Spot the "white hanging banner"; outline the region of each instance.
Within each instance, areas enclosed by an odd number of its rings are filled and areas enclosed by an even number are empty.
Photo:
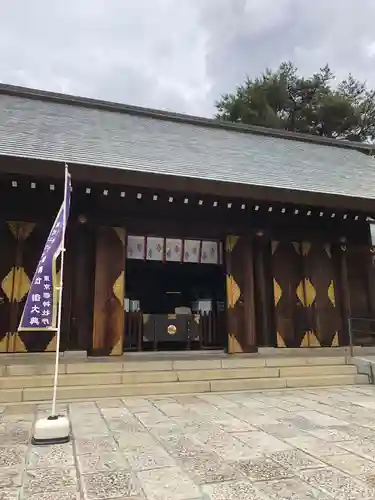
[[[181,262],[182,260],[182,240],[180,239],[166,238],[165,256],[165,260],[167,261],[174,262]]]
[[[143,236],[138,236],[130,235],[128,236],[127,245],[127,258],[132,259],[144,260],[145,258],[145,237]]]
[[[218,243],[214,241],[202,241],[201,256],[200,262],[202,263],[209,264],[218,264]]]
[[[200,257],[200,247],[201,243],[200,240],[185,240],[184,243],[184,252],[183,261],[187,263],[199,263]]]
[[[158,237],[147,237],[147,247],[146,258],[147,260],[160,261],[164,261],[164,238]]]

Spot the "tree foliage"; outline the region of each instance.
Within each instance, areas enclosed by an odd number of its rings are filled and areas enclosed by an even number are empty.
[[[350,74],[347,79],[337,84],[333,73],[327,65],[308,78],[300,76],[296,67],[291,62],[283,62],[276,71],[267,69],[262,75],[254,79],[249,78],[232,93],[222,95],[216,106],[218,119],[241,123],[282,129],[340,139],[344,139],[361,142],[373,141],[375,137],[375,90],[367,88],[366,83],[358,81]]]

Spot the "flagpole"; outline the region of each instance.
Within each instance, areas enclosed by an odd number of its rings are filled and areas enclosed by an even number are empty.
[[[63,287],[64,266],[65,246],[65,235],[67,220],[67,203],[68,175],[68,167],[66,163],[65,166],[64,196],[63,209],[63,228],[61,246],[61,257],[60,278],[60,282],[58,288],[59,295],[57,323],[56,340],[56,349],[55,366],[53,390],[52,407],[52,417],[56,417],[56,402],[58,378],[59,367],[60,345],[61,331],[62,309]]]

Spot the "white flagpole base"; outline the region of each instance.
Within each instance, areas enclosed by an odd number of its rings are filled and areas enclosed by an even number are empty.
[[[31,442],[34,445],[49,445],[67,443],[70,439],[70,423],[67,417],[63,416],[59,416],[50,416],[46,418],[41,418],[35,423],[33,436]]]

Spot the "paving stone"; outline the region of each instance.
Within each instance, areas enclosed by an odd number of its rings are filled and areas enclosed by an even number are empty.
[[[278,451],[282,451],[287,450],[292,448],[288,443],[266,433],[261,431],[254,431],[256,432],[240,433],[233,435],[240,441],[247,444],[254,451],[262,454],[266,454]]]
[[[140,484],[145,493],[148,500],[191,500],[200,498],[201,494],[200,490],[182,469],[175,467],[170,467],[166,468],[144,471],[138,473]]]
[[[256,483],[255,487],[260,496],[263,500],[333,500],[332,496],[322,491],[307,484],[299,478],[288,478],[275,481],[271,481],[260,483]],[[338,499],[342,497],[334,497]]]
[[[16,445],[10,446],[0,446],[0,472],[3,467],[10,468],[15,468],[23,465],[25,461],[25,456],[27,449],[27,447],[23,445]]]
[[[266,481],[274,479],[279,479],[293,476],[293,472],[290,471],[275,462],[271,460],[266,458],[261,458],[263,459],[258,459],[246,461],[239,461],[231,465],[237,470],[238,470],[249,479],[252,481]]]
[[[156,447],[160,446],[157,440],[149,432],[135,433],[113,432],[113,435],[118,445],[119,449],[131,450],[133,447],[136,448],[143,446],[150,447]]]
[[[122,399],[111,398],[109,399],[102,399],[98,401],[97,405],[102,411],[107,409],[118,408],[125,408],[124,401],[123,403]]]
[[[338,447],[346,453],[349,452],[348,451],[352,453],[368,459],[375,462],[375,442],[370,440],[365,440],[365,442],[350,441],[346,442],[342,442],[338,443]]]
[[[104,500],[128,498],[135,497],[141,493],[136,478],[133,473],[127,471],[119,470],[115,471],[97,472],[93,474],[85,474],[81,476],[82,486],[84,494],[84,500]]]
[[[0,468],[0,491],[7,489],[13,489],[21,486],[22,482],[22,478],[23,470],[22,468]]]
[[[285,438],[285,441],[290,444],[296,448],[300,449],[318,458],[322,456],[346,453],[345,449],[332,443],[328,443],[318,438],[311,436],[305,436],[301,437]]]
[[[348,453],[348,454],[337,455],[329,456],[324,457],[324,461],[328,464],[346,473],[354,476],[358,476],[375,475],[375,463],[365,458]]]
[[[345,426],[339,428],[335,427],[320,429],[308,430],[309,434],[326,441],[331,442],[337,442],[356,440],[359,437],[352,435],[345,431]]]
[[[315,410],[311,410],[309,411],[304,411],[297,413],[301,416],[306,419],[311,421],[314,424],[320,427],[328,427],[335,426],[350,425],[346,421],[327,415],[325,415]],[[332,412],[328,406],[327,411]]]
[[[324,468],[320,469],[314,469],[299,471],[299,477],[312,486],[320,489],[333,496],[342,500],[349,500],[370,499],[375,497],[375,489],[371,486],[369,487],[349,476],[333,468]]]
[[[303,451],[294,449],[295,450],[290,450],[282,451],[270,454],[269,457],[272,460],[278,463],[282,466],[293,471],[295,469],[304,469],[309,468],[324,467],[325,463],[314,458]]]
[[[0,441],[1,445],[26,444],[30,441],[32,426],[31,422],[13,422],[7,421],[0,424]]]
[[[230,434],[213,430],[212,432],[202,433],[196,433],[195,438],[205,446],[206,451],[212,452],[218,454],[223,460],[232,461],[250,459],[260,457],[260,453],[255,449],[248,446],[234,437]]]
[[[140,446],[138,447],[134,446],[128,449],[123,449],[122,452],[129,464],[131,469],[137,471],[153,469],[171,466],[175,465],[175,462],[171,456],[160,446]]]
[[[111,452],[117,450],[117,446],[116,442],[113,437],[109,436],[100,436],[102,437],[84,438],[76,438],[76,443],[77,455],[90,454],[97,454]]]
[[[206,485],[202,487],[203,493],[207,496],[209,500],[266,500],[263,494],[259,493],[251,483],[243,481],[238,482],[225,482],[217,484],[211,485]]]
[[[200,454],[199,456],[178,460],[178,464],[191,478],[196,484],[200,484],[213,483],[241,479],[241,474],[236,470],[235,466],[231,467],[230,465],[219,458],[219,457],[212,454]]]
[[[71,443],[56,445],[45,447],[32,447],[29,454],[27,462],[27,467],[30,469],[47,468],[51,467],[55,468],[73,466],[74,464],[73,447]]]
[[[65,492],[73,492],[77,491],[77,476],[75,468],[71,468],[49,469],[45,469],[27,470],[25,473],[25,479],[24,488],[26,495],[41,493],[56,492],[64,491]]]
[[[176,458],[193,457],[204,453],[205,449],[203,446],[193,442],[192,440],[185,436],[175,435],[170,435],[166,436],[164,435],[158,437],[163,446],[166,448],[170,455]]]
[[[130,467],[125,457],[119,452],[114,452],[110,453],[105,453],[98,455],[81,455],[77,457],[77,461],[79,470],[81,474],[99,471],[118,470],[130,469]]]
[[[16,489],[9,489],[1,491],[0,492],[0,500],[18,500],[19,498],[19,490],[18,488]]]
[[[39,493],[41,492],[25,496],[21,496],[22,500],[81,500],[81,495],[77,492],[51,491],[53,492],[47,492]],[[0,500],[2,498],[0,493]]]

